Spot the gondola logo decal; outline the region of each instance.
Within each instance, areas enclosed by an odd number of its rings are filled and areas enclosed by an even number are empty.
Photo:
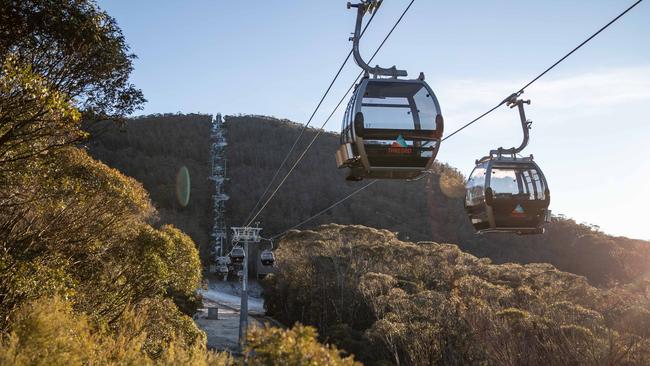
[[[405,139],[404,138],[400,133],[396,139],[396,142],[402,147],[407,148],[408,146]]]
[[[512,216],[517,216],[522,217],[520,216],[525,216],[525,212],[523,208],[520,204],[517,204],[517,205],[513,211],[511,212]]]
[[[388,152],[392,154],[411,154],[413,150],[408,145],[406,141],[403,136],[399,134],[396,139],[396,141],[392,143],[388,149]]]

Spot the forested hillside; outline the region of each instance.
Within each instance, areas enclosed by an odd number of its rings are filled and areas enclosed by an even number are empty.
[[[242,225],[299,133],[301,125],[284,120],[262,117],[243,116],[239,117],[227,116],[226,121],[229,144],[227,152],[230,182],[228,189],[232,202],[228,204],[228,222],[233,225]],[[337,148],[338,136],[331,133],[324,133],[316,141],[308,153],[261,215],[257,219],[264,229],[265,237],[280,233],[308,217],[320,211],[354,190],[362,183],[350,183],[345,181],[345,171],[335,169],[334,152]],[[398,231],[402,237],[410,237],[421,241],[431,237],[431,229],[423,181],[408,183],[396,181],[386,181],[372,187],[361,196],[347,201],[324,215],[311,225],[324,222],[357,223]],[[279,181],[317,131],[309,128],[277,181]]]
[[[466,218],[463,207],[463,175],[452,167],[436,164],[434,174],[420,181],[410,182],[383,180],[300,228],[307,228],[326,223],[360,224],[397,232],[400,239],[457,243],[462,249],[479,257],[487,257],[496,263],[550,263],[562,270],[586,276],[592,284],[608,286],[617,283],[628,283],[645,274],[650,260],[650,244],[644,241],[611,236],[569,219],[559,218],[547,226],[545,234],[540,236],[519,236],[500,234],[478,237]],[[199,246],[202,258],[207,260],[209,232],[211,224],[209,166],[209,136],[210,116],[193,114],[186,115],[166,114],[128,120],[123,129],[114,124],[105,123],[93,126],[93,137],[88,143],[90,154],[142,182],[150,194],[163,223],[171,223],[187,232]],[[243,224],[302,127],[290,121],[258,116],[228,116],[226,120],[229,144],[227,150],[229,181],[226,188],[231,199],[227,204],[227,224],[236,226]],[[336,169],[333,155],[338,143],[337,134],[325,133],[320,136],[302,161],[258,218],[266,237],[281,233],[332,204],[367,182],[345,182],[345,171]],[[189,168],[191,179],[190,201],[186,208],[179,204],[175,195],[175,177],[181,166]],[[317,131],[309,128],[288,162],[292,163]],[[287,164],[281,173],[281,178],[291,164]]]
[[[92,137],[87,143],[89,153],[95,158],[139,181],[149,193],[162,223],[175,225],[189,235],[197,245],[203,258],[208,257],[209,234],[212,223],[211,196],[212,188],[208,177],[210,173],[209,158],[209,144],[211,121],[211,115],[191,114],[165,114],[128,119],[121,125],[111,122],[99,122],[86,126]],[[185,207],[177,198],[177,175],[182,167],[187,167],[190,177],[190,199]]]
[[[398,232],[399,239],[422,240],[457,243],[461,249],[479,257],[487,257],[496,263],[550,263],[562,270],[586,276],[593,285],[606,285],[630,282],[647,273],[650,256],[650,242],[610,236],[569,219],[558,218],[547,226],[547,233],[539,236],[521,236],[502,234],[487,236],[476,236],[463,210],[464,179],[461,173],[449,166],[437,164],[433,175],[420,181],[410,182],[384,180],[377,183],[316,219],[302,226],[307,228],[326,223],[359,224]],[[231,201],[228,205],[228,222],[233,225],[243,225],[246,218],[291,146],[301,127],[289,121],[257,116],[231,116],[226,119],[230,144],[228,150]],[[338,135],[324,132],[318,139],[290,177],[258,218],[266,236],[278,234],[327,207],[366,182],[345,182],[345,171],[335,169],[334,153],[338,145]],[[280,177],[281,177],[317,131],[308,128]]]
[[[317,326],[323,337],[350,352],[366,364],[431,365],[647,365],[650,361],[650,280],[641,280],[631,284],[608,289],[593,288],[583,277],[559,271],[549,264],[495,264],[463,252],[456,245],[427,242],[412,243],[401,241],[391,232],[359,226],[344,226],[331,224],[304,231],[293,231],[284,237],[277,252],[279,259],[278,273],[264,281],[268,312],[288,325],[296,321]]]

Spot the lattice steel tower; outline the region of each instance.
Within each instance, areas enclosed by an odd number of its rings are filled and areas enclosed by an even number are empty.
[[[214,220],[211,234],[212,244],[212,258],[215,263],[219,263],[219,257],[224,256],[224,246],[227,241],[227,229],[225,219],[225,203],[229,198],[225,193],[225,189],[224,184],[226,180],[226,157],[225,152],[227,144],[226,135],[226,131],[221,114],[217,114],[212,122],[211,135],[211,174],[209,179],[214,182],[214,189],[212,198],[213,206],[213,216]]]

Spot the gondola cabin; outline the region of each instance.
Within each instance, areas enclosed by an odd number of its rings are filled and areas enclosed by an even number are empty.
[[[341,136],[341,144],[336,154],[337,167],[342,168],[349,168],[348,180],[360,180],[364,178],[380,178],[411,179],[416,178],[431,167],[439,149],[443,130],[443,120],[438,102],[434,93],[422,77],[414,80],[405,80],[393,78],[373,78],[365,77],[357,86],[344,115]]]
[[[539,234],[543,233],[542,225],[547,219],[550,214],[548,208],[550,201],[550,194],[546,180],[539,166],[529,157],[524,158],[497,156],[489,156],[478,161],[467,182],[466,187],[465,205],[466,211],[474,227],[479,233],[506,232],[521,234]]]
[[[236,264],[240,264],[243,263],[245,256],[245,252],[243,248],[238,246],[234,247],[233,247],[230,253],[231,262]]]
[[[270,250],[266,249],[268,250],[261,251],[260,258],[262,265],[267,266],[273,266],[275,259],[274,253]]]

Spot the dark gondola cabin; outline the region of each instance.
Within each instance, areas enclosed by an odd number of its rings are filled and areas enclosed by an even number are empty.
[[[245,256],[245,252],[243,248],[239,247],[233,247],[230,253],[230,256],[232,263],[239,264],[243,263]]]
[[[542,224],[547,220],[550,194],[546,180],[539,166],[530,158],[523,158],[496,156],[489,156],[478,161],[467,182],[466,186],[465,207],[472,224],[479,233],[500,232],[508,232],[520,234],[538,234],[543,232]]]
[[[384,178],[407,179],[415,178],[431,167],[439,149],[443,130],[443,120],[438,102],[432,90],[423,79],[407,80],[392,78],[370,78],[366,77],[358,84],[345,112],[341,134],[341,145],[336,154],[338,168],[350,168],[348,180],[359,180],[365,178]]]
[[[260,260],[263,266],[271,266],[275,263],[275,258],[274,253],[270,250],[265,250],[261,252],[260,256]]]

